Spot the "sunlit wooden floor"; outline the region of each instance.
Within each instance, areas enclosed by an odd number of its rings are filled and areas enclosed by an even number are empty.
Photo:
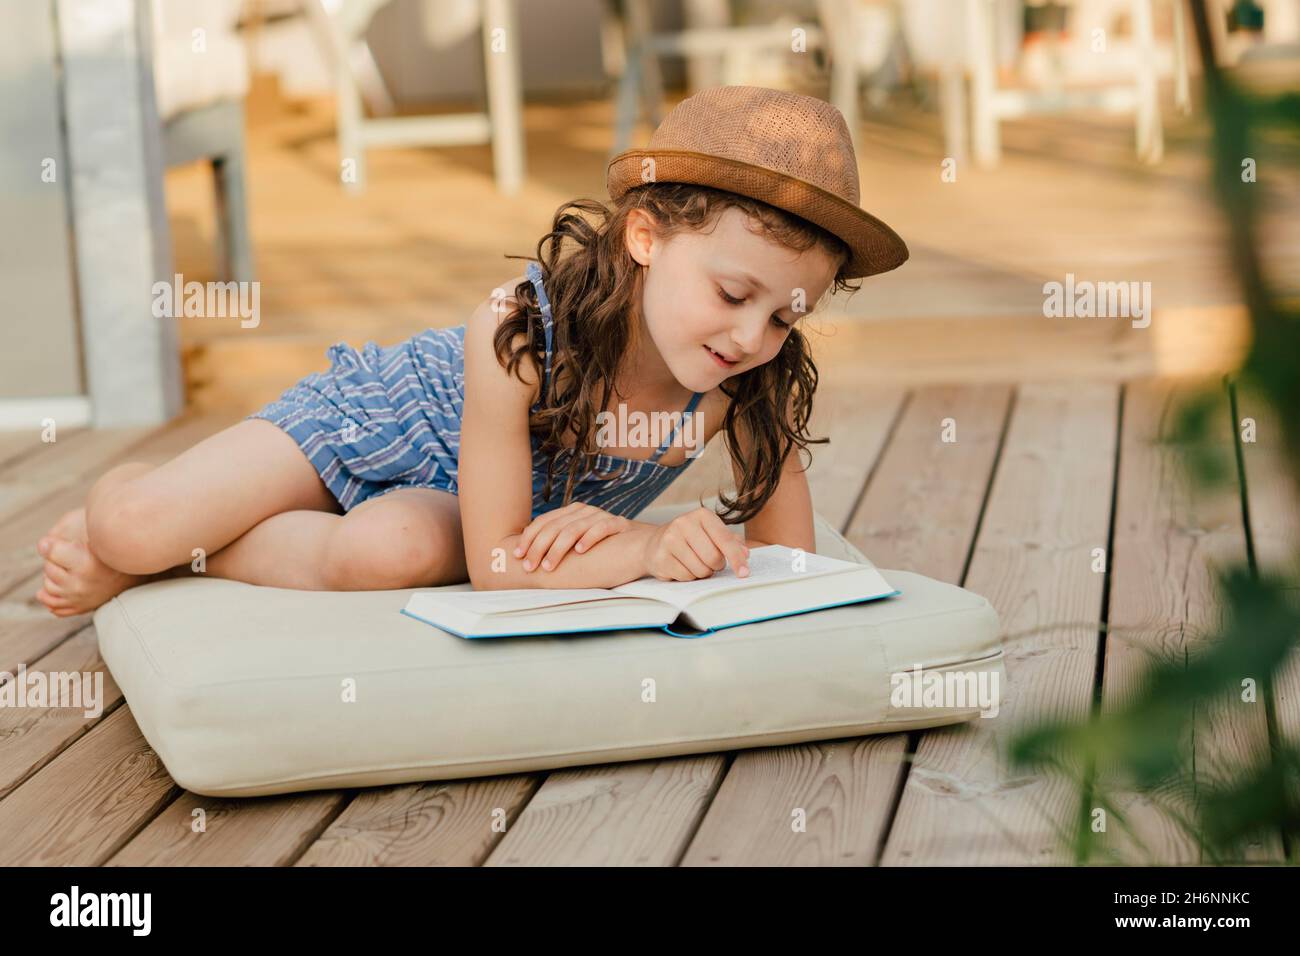
[[[1150,658],[1182,659],[1218,620],[1211,570],[1254,551],[1262,571],[1295,559],[1300,519],[1268,411],[1241,395],[1240,413],[1260,421],[1258,441],[1242,446],[1245,482],[1210,494],[1190,484],[1179,446],[1162,443],[1192,385],[1163,380],[938,386],[828,386],[818,403],[812,432],[832,438],[816,450],[811,477],[817,509],[882,569],[912,570],[985,594],[1001,615],[1007,674],[999,717],[950,728],[509,776],[238,800],[214,800],[179,789],[142,736],[110,675],[104,714],[89,720],[80,711],[0,708],[0,864],[508,865],[515,864],[704,865],[1038,864],[1071,862],[1061,836],[1080,812],[1081,788],[1070,779],[1008,772],[1001,750],[1014,732],[1045,716],[1083,716],[1098,698],[1104,708],[1123,703]],[[65,510],[80,505],[93,478],[124,459],[161,462],[235,418],[194,413],[159,429],[81,430],[44,445],[34,433],[0,436],[0,670],[103,670],[91,617],[55,619],[32,600],[41,578],[35,540]],[[1157,809],[1157,795],[1132,791],[1122,802],[1131,831],[1117,826],[1096,837],[1101,861],[1198,863],[1197,843]],[[1222,774],[1268,752],[1264,707],[1194,717],[1197,774]],[[1300,733],[1300,664],[1294,661],[1277,685],[1275,732],[1294,741]],[[715,443],[663,499],[685,500],[716,488],[725,469]],[[1243,854],[1252,863],[1284,860],[1282,836],[1267,832]],[[1214,421],[1224,447],[1236,440],[1225,388],[1211,381],[1221,404]],[[791,807],[806,809],[807,832],[791,831]],[[505,833],[490,826],[492,807],[506,808]],[[957,442],[941,441],[941,422],[954,419]],[[1106,573],[1092,570],[1097,547],[1108,549]],[[192,831],[193,810],[206,811],[206,833]]]

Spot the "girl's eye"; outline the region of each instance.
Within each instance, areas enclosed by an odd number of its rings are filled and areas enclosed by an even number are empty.
[[[742,303],[745,299],[738,299],[731,296],[722,288],[718,287],[719,296],[725,301],[730,304],[737,305]],[[783,330],[787,330],[793,327],[793,324],[782,322],[774,313],[771,320],[775,326]]]

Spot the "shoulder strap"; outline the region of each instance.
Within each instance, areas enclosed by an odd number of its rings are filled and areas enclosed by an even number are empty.
[[[704,393],[695,392],[692,397],[670,435],[649,460],[655,462],[672,446],[682,425],[698,404]]]
[[[529,261],[525,272],[534,286],[543,320],[545,339],[545,358],[541,381],[539,396],[545,394],[547,380],[551,371],[553,334],[552,330],[553,320],[551,305],[543,285],[541,269],[535,261]],[[541,403],[540,396],[538,402],[534,404],[534,408]]]

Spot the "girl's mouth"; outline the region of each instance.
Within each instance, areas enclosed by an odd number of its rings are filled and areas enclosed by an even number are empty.
[[[737,361],[729,361],[704,344],[703,346],[717,364],[724,368],[730,368],[740,363]]]

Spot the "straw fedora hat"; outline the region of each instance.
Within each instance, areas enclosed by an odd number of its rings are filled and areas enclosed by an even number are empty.
[[[682,182],[712,187],[751,197],[796,215],[829,231],[847,243],[853,255],[843,271],[846,279],[872,275],[895,269],[909,257],[907,246],[890,227],[861,208],[858,167],[847,125],[839,110],[821,99],[784,91],[753,86],[722,86],[705,89],[680,102],[659,124],[647,148],[626,150],[613,158],[607,166],[607,190],[614,201],[630,189],[648,182]]]

